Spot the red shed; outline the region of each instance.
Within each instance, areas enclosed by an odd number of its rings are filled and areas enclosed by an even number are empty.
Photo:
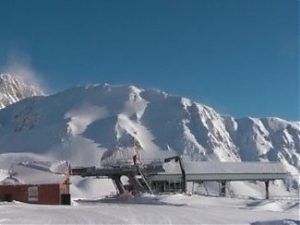
[[[70,184],[69,179],[70,167],[69,163],[65,161],[57,162],[38,162],[22,162],[15,165],[12,165],[8,175],[5,179],[0,182],[0,201],[10,201],[14,200],[27,203],[44,204],[70,204],[70,190],[69,186]]]

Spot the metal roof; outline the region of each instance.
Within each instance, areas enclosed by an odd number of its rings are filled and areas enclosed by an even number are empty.
[[[186,172],[186,177],[187,181],[220,181],[224,180],[229,181],[261,180],[266,180],[285,179],[289,173],[285,169],[281,163],[271,162],[186,162],[185,160],[184,164]],[[177,180],[181,180],[182,176],[180,168],[178,163],[171,162],[169,163],[164,163],[163,167],[166,172],[161,172],[149,176],[150,181]]]
[[[289,174],[285,169],[281,163],[273,162],[218,162],[213,161],[207,162],[195,162],[184,160],[184,165],[186,173],[186,177],[187,181],[232,181],[267,180],[286,179]],[[142,165],[143,171],[146,175],[149,181],[180,181],[182,178],[181,170],[178,162],[171,161],[167,163],[152,161],[156,163],[150,163]],[[72,168],[72,175],[91,176],[104,176],[111,177],[115,175],[125,175],[131,173],[137,173],[137,166],[127,164],[117,167],[110,167],[98,168],[94,167]]]

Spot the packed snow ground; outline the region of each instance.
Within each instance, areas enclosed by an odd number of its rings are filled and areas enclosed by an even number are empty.
[[[299,215],[299,202],[295,200],[249,200],[195,196],[190,196],[179,194],[170,195],[152,196],[148,195],[138,196],[131,200],[124,202],[119,200],[99,199],[94,199],[77,201],[73,200],[72,205],[68,206],[32,205],[17,202],[9,203],[0,203],[0,223],[3,224],[102,224],[300,224]]]

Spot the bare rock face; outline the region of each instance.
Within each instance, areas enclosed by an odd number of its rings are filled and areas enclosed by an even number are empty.
[[[9,105],[28,97],[35,96],[43,95],[43,92],[36,87],[33,86],[25,83],[21,77],[15,76],[8,74],[0,74],[0,109],[4,108]]]

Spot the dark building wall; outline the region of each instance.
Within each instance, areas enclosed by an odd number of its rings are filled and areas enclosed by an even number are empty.
[[[15,200],[27,203],[42,204],[61,204],[61,194],[69,194],[69,185],[67,184],[52,184],[30,185],[25,185],[21,184],[19,185],[4,185],[0,186],[0,200],[4,201],[11,200]],[[32,189],[37,189],[37,195],[29,198],[29,189],[33,187],[38,187]]]
[[[24,185],[2,185],[4,186],[0,186],[0,197],[1,201],[10,201],[15,200],[23,202],[28,202],[28,193],[27,189],[28,187]]]
[[[40,185],[39,188],[39,199],[38,203],[41,204],[60,204],[60,185],[58,184],[51,184],[49,185]]]

